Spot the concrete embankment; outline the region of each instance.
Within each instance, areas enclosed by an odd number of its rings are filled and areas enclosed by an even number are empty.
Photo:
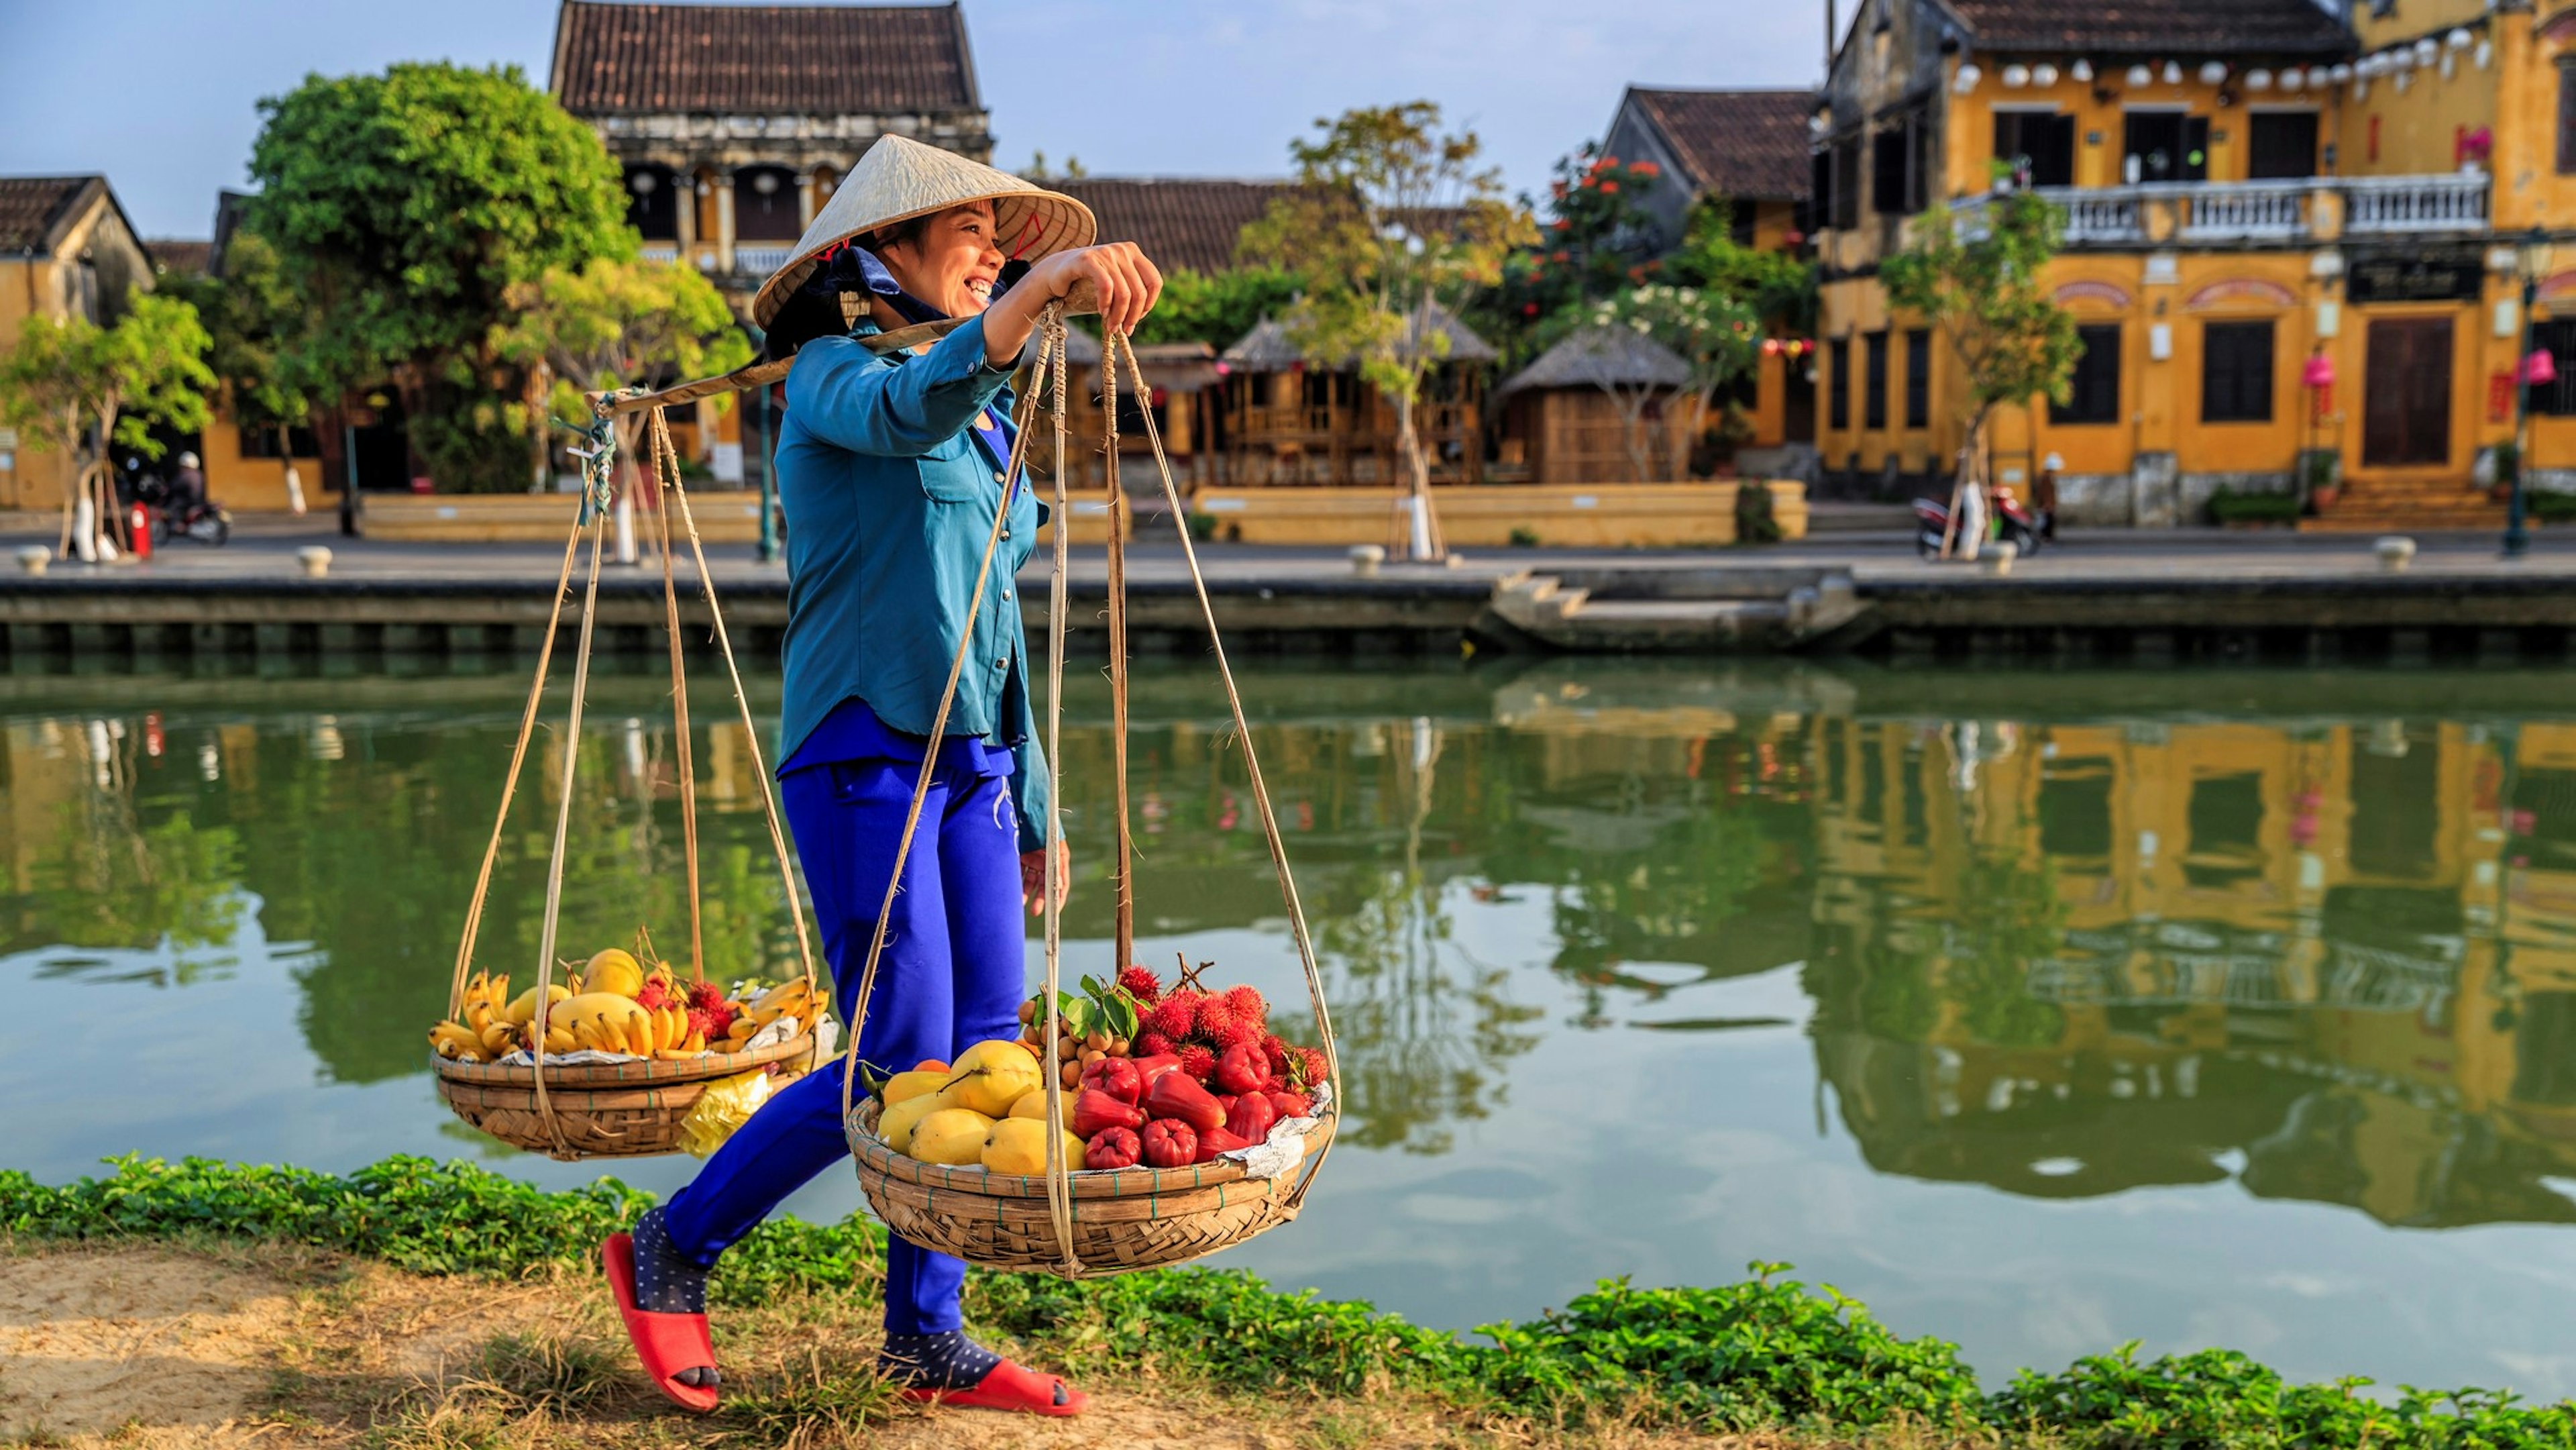
[[[1243,653],[1447,653],[1491,649],[2092,659],[2556,659],[2576,632],[2576,549],[2547,549],[2521,561],[2498,561],[2488,539],[2428,541],[2411,570],[2384,572],[2366,548],[2119,540],[2054,551],[2003,576],[1913,560],[1894,539],[1690,555],[1502,551],[1473,555],[1463,568],[1389,565],[1366,577],[1326,552],[1208,549],[1204,565],[1228,647]],[[56,565],[42,576],[0,577],[0,637],[13,670],[205,659],[387,656],[506,659],[534,653],[546,625],[559,552],[352,551],[323,578],[303,578],[286,552],[236,548],[111,569]],[[1130,627],[1140,653],[1192,653],[1205,648],[1198,603],[1176,552],[1138,554],[1130,578]],[[745,659],[775,659],[789,604],[784,570],[731,559],[714,565],[729,628]],[[618,655],[659,652],[663,605],[657,568],[610,569],[599,583],[598,649]],[[1098,649],[1106,591],[1093,560],[1070,582],[1068,628],[1082,649]],[[1041,573],[1018,580],[1033,636],[1044,635],[1048,589]],[[695,648],[707,647],[706,609],[685,577],[683,612]],[[560,625],[567,646],[579,620],[580,579]]]

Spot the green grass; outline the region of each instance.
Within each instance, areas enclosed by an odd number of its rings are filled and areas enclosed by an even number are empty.
[[[1989,1395],[1945,1340],[1899,1338],[1847,1296],[1779,1277],[1788,1266],[1756,1263],[1751,1281],[1712,1288],[1643,1288],[1613,1280],[1532,1321],[1484,1326],[1479,1344],[1350,1302],[1275,1291],[1243,1271],[1161,1270],[1075,1284],[1041,1275],[971,1275],[966,1312],[982,1330],[1008,1336],[1065,1368],[1151,1373],[1219,1390],[1355,1397],[1382,1386],[1443,1397],[1467,1409],[1546,1422],[1604,1415],[1713,1431],[1784,1428],[1831,1434],[1899,1424],[1975,1438],[2030,1438],[2073,1447],[2293,1446],[2360,1450],[2576,1448],[2576,1406],[2529,1406],[2500,1391],[2404,1391],[2386,1402],[2364,1396],[2365,1380],[2297,1386],[2243,1355],[2220,1349],[2140,1361],[2133,1345],[2050,1373],[2027,1371]],[[345,1176],[190,1159],[177,1164],[125,1157],[110,1176],[51,1188],[20,1172],[0,1172],[0,1233],[31,1239],[197,1238],[212,1233],[297,1242],[369,1257],[420,1273],[512,1277],[588,1269],[599,1238],[630,1221],[651,1199],[610,1179],[570,1192],[542,1192],[473,1166],[396,1157]],[[482,1392],[415,1407],[398,1428],[402,1445],[472,1446],[496,1433],[495,1412],[571,1412],[615,1392],[618,1358],[587,1342],[536,1337],[495,1340],[472,1376]],[[720,1305],[779,1305],[807,1295],[866,1301],[879,1283],[883,1230],[857,1217],[833,1225],[769,1222],[726,1255],[711,1289]],[[753,1435],[811,1425],[852,1431],[885,1411],[885,1387],[865,1363],[822,1352],[741,1410]]]

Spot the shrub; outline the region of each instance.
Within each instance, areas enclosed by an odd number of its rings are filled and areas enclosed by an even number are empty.
[[[2301,512],[2301,502],[2294,493],[2239,493],[2221,485],[2208,499],[2207,510],[2212,522],[2218,524],[2246,522],[2273,523],[2295,522]]]

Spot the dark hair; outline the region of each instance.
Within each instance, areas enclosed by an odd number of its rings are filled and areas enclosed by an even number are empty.
[[[918,246],[925,236],[932,221],[944,213],[935,211],[904,219],[880,228],[868,235],[861,244],[881,256],[887,247],[897,245]]]

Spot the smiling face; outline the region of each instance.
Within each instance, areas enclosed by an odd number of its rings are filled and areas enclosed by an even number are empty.
[[[1006,258],[999,246],[992,203],[976,202],[931,215],[913,232],[873,248],[903,290],[957,318],[978,316],[990,303],[993,288]]]

